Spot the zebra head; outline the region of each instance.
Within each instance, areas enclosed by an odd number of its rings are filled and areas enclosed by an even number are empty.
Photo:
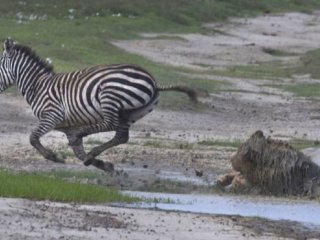
[[[14,82],[14,79],[11,68],[11,59],[14,54],[14,48],[15,44],[13,40],[8,38],[9,39],[6,39],[4,43],[3,54],[0,58],[0,92],[4,91],[5,90],[11,86]]]

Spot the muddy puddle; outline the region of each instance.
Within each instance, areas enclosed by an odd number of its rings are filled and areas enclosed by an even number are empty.
[[[172,170],[166,169],[168,170],[159,170],[149,169],[137,167],[125,167],[121,166],[118,171],[123,171],[130,175],[135,175],[139,174],[141,177],[148,178],[156,178],[160,180],[168,180],[174,182],[183,183],[187,183],[196,186],[213,186],[217,180],[219,175],[215,173],[206,174],[205,178],[197,176],[195,172],[193,172],[187,175],[184,172]]]
[[[258,217],[273,220],[280,220],[293,221],[301,223],[307,227],[312,228],[319,228],[320,224],[320,203],[314,201],[286,199],[282,198],[262,197],[234,196],[208,195],[199,195],[177,194],[159,193],[141,192],[125,191],[124,194],[132,196],[139,197],[146,199],[150,199],[150,203],[141,203],[130,205],[128,207],[139,208],[154,208],[162,210],[167,210],[183,212],[202,213],[207,214],[236,215],[246,217]],[[152,199],[158,199],[155,201]]]

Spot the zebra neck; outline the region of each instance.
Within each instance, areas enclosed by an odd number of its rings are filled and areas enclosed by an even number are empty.
[[[32,73],[26,75],[26,76],[19,78],[16,84],[22,95],[26,100],[29,103],[27,104],[31,104],[33,101],[38,91],[37,89],[39,88],[40,82],[44,82],[42,81],[50,76],[51,75],[47,73],[43,73],[40,69],[40,72],[39,70]]]

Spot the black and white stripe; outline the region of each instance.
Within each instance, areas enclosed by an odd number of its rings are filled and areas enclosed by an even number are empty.
[[[95,124],[104,120],[117,127],[119,123],[119,115],[121,111],[136,109],[140,108],[148,104],[153,97],[157,94],[156,84],[151,76],[139,67],[127,65],[119,65],[109,66],[99,66],[86,69],[80,71],[63,74],[53,74],[50,78],[50,87],[44,85],[47,89],[50,102],[59,108],[63,115],[63,120],[57,127],[69,127]],[[34,109],[37,105],[39,110],[35,112],[36,116],[40,117],[42,103],[37,101],[33,101],[30,106]]]
[[[94,158],[104,150],[127,141],[129,128],[131,124],[152,110],[158,101],[159,91],[174,90],[187,93],[191,99],[196,100],[195,92],[192,88],[178,86],[162,87],[158,86],[153,77],[146,71],[140,67],[133,65],[106,65],[96,66],[68,73],[55,73],[51,67],[28,47],[16,44],[11,40],[6,40],[4,44],[4,52],[0,64],[0,91],[3,91],[14,83],[30,105],[35,115],[40,121],[39,125],[32,133],[30,137],[31,144],[47,159],[55,161],[60,161],[55,154],[41,145],[39,138],[53,129],[61,130],[66,134],[77,157],[84,161],[86,165],[92,164],[105,170],[109,170],[103,162]],[[95,148],[87,154],[83,151],[82,137],[102,131],[116,131],[115,137],[107,143]],[[108,168],[113,168],[110,163]]]

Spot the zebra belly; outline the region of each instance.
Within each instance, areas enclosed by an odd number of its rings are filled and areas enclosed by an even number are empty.
[[[89,105],[76,107],[75,106],[68,108],[70,107],[65,107],[64,117],[64,121],[57,127],[68,127],[75,128],[83,126],[92,125],[103,121],[102,113],[100,104],[96,101],[92,101],[94,104],[94,108],[90,107]]]

